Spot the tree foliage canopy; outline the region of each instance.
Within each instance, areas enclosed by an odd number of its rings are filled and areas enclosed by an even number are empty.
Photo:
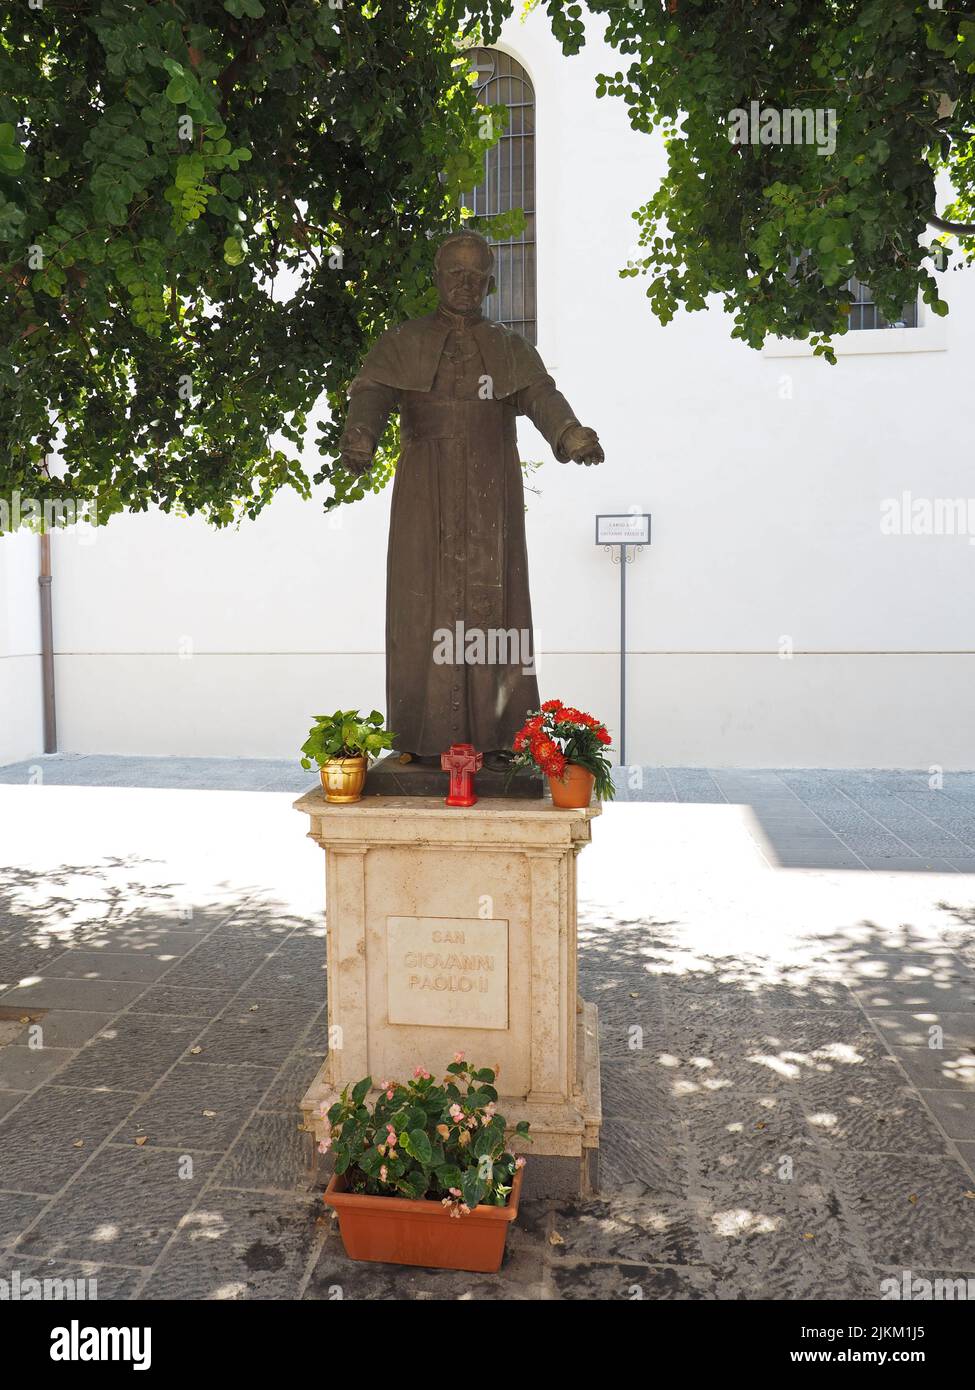
[[[98,521],[126,508],[196,511],[218,525],[259,512],[279,489],[329,481],[331,506],[385,485],[388,451],[365,482],[345,475],[336,459],[344,392],[367,346],[389,322],[427,310],[434,240],[457,225],[459,196],[480,179],[486,142],[498,138],[500,119],[485,133],[457,44],[494,41],[515,0],[403,0],[395,5],[334,0],[72,0],[15,0],[0,7],[0,492],[96,500]],[[626,67],[598,79],[597,94],[623,98],[635,131],[664,130],[668,171],[637,212],[641,253],[622,273],[647,276],[650,307],[663,322],[720,294],[739,338],[757,348],[769,334],[809,338],[832,360],[829,338],[847,329],[852,275],[869,285],[889,318],[918,295],[939,315],[938,269],[975,258],[975,146],[975,6],[968,0],[587,0]],[[832,112],[831,143],[767,143],[756,130],[728,139],[732,112]],[[554,33],[570,56],[586,41],[582,4],[544,0]],[[963,228],[958,238],[936,219],[936,178],[950,175],[956,202],[940,212]],[[308,434],[324,456],[312,479],[299,459]],[[47,480],[43,459],[57,447],[67,475]],[[330,421],[312,418],[323,390],[333,408]]]
[[[719,293],[734,319],[733,335],[758,348],[768,334],[815,339],[822,354],[835,359],[824,338],[846,332],[852,295],[844,286],[853,275],[870,286],[882,311],[892,320],[920,294],[936,315],[948,311],[938,292],[937,270],[975,258],[975,5],[959,0],[592,0],[587,10],[607,17],[606,39],[630,64],[599,79],[599,92],[623,98],[636,131],[665,130],[668,165],[664,179],[637,213],[642,254],[625,273],[650,275],[647,293],[654,313],[666,324],[679,308],[702,309],[709,294]],[[728,122],[732,112],[752,113],[753,101],[762,111],[787,112],[822,113],[820,128],[835,138],[811,143],[764,143],[751,122],[745,139]],[[547,0],[547,10],[566,53],[577,52],[585,40],[581,5]],[[932,231],[938,174],[949,175],[957,197],[945,214],[968,228],[956,242],[943,225]]]
[[[4,492],[97,498],[97,519],[151,505],[203,514],[218,525],[259,511],[281,486],[310,491],[298,454],[307,430],[317,422],[328,477],[339,421],[322,425],[309,416],[323,389],[338,406],[368,342],[392,319],[428,308],[433,239],[456,226],[460,193],[480,178],[485,146],[469,81],[457,59],[457,35],[473,18],[457,0],[404,0],[394,5],[337,4],[308,0],[206,0],[202,3],[45,0],[40,9],[18,0],[1,8],[0,39],[0,482]],[[335,470],[332,480],[339,499],[362,496],[363,484]],[[56,444],[67,470],[64,479],[47,481],[41,465]],[[275,433],[295,447],[273,447]]]

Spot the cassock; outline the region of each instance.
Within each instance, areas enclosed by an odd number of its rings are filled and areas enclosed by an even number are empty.
[[[563,462],[568,460],[561,438],[578,421],[532,346],[519,335],[477,314],[461,316],[442,309],[385,333],[370,350],[352,386],[342,447],[375,448],[392,411],[399,410],[401,449],[394,480],[387,557],[386,666],[387,725],[396,733],[396,749],[424,756],[440,755],[451,743],[468,742],[484,752],[509,748],[528,711],[538,708],[526,546],[523,484],[516,437],[516,416],[527,415]]]

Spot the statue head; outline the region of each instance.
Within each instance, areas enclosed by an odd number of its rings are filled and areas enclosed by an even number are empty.
[[[467,314],[477,311],[486,295],[494,292],[495,286],[493,275],[494,256],[488,241],[478,233],[460,231],[449,236],[440,244],[435,257],[435,279],[441,306],[454,313]]]

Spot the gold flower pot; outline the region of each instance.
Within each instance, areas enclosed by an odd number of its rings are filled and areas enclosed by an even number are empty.
[[[326,799],[330,803],[346,804],[356,802],[361,798],[367,770],[367,760],[364,755],[359,757],[332,759],[320,767],[321,780]]]

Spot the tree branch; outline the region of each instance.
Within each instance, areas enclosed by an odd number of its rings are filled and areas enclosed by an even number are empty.
[[[929,224],[943,231],[962,236],[975,236],[975,223],[960,223],[948,221],[934,214],[930,214],[927,219]]]

